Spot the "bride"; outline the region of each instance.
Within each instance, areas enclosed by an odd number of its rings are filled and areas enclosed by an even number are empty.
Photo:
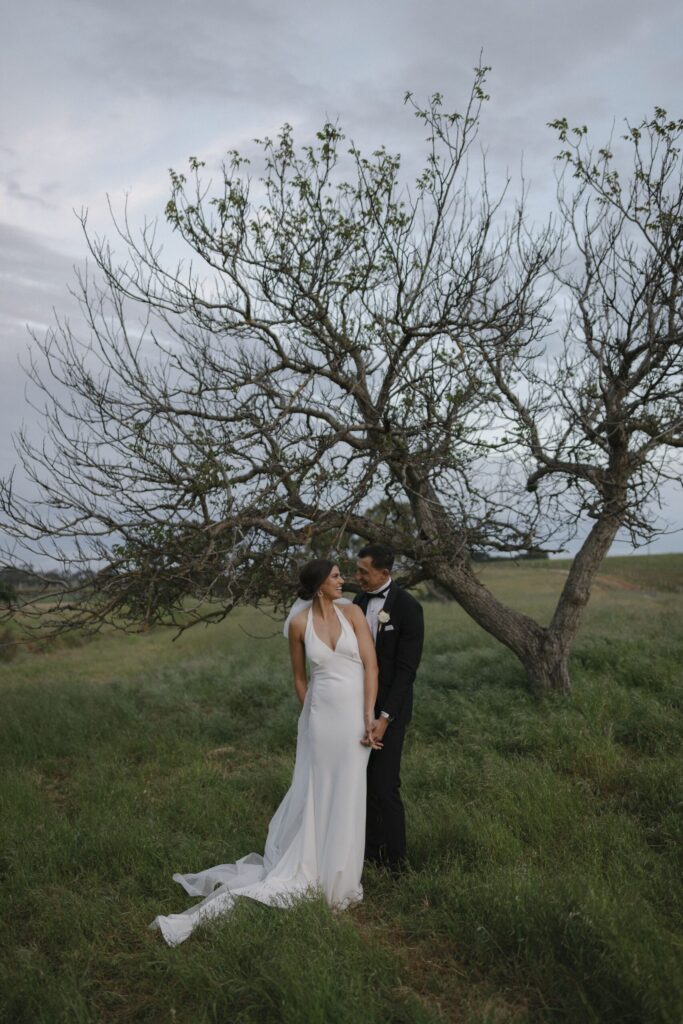
[[[233,864],[219,865],[194,874],[173,876],[189,894],[206,898],[178,915],[157,916],[150,926],[159,928],[168,945],[183,942],[200,922],[226,913],[240,895],[268,904],[285,906],[298,896],[322,893],[330,906],[342,909],[362,900],[361,877],[364,853],[366,801],[366,770],[370,749],[382,748],[373,735],[374,710],[377,691],[377,663],[371,634],[362,610],[341,598],[343,579],[337,564],[318,558],[305,564],[300,573],[299,596],[283,627],[289,643],[296,694],[301,702],[295,762],[291,786],[270,823],[263,857],[253,852]],[[310,681],[306,674],[306,660],[310,667]]]

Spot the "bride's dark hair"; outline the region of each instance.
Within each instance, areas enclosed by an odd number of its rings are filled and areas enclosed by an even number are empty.
[[[313,559],[305,564],[301,569],[299,575],[300,586],[297,592],[299,597],[305,600],[312,600],[319,587],[329,575],[337,563],[327,559]]]

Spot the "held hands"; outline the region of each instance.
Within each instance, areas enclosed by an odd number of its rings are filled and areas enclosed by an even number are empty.
[[[374,750],[381,750],[383,746],[382,740],[389,723],[387,719],[382,717],[375,719],[370,719],[366,720],[366,732],[365,737],[361,741],[362,745],[371,747]]]

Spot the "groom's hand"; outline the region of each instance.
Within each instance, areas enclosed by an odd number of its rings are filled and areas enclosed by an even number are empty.
[[[383,716],[375,719],[371,726],[371,732],[374,739],[380,743],[383,739],[384,735],[389,724],[389,720]]]
[[[361,741],[362,745],[370,747],[374,750],[381,750],[383,745],[381,742],[381,737],[376,734],[375,729],[377,723],[376,719],[368,724],[364,738]]]

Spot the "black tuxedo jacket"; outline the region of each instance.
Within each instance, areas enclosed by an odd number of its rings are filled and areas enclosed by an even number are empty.
[[[424,634],[423,610],[418,601],[393,581],[383,604],[383,611],[389,615],[389,621],[379,623],[376,641],[376,649],[379,671],[379,681],[376,714],[385,711],[404,724],[411,720],[413,699],[413,684],[421,658]],[[370,596],[361,592],[353,601],[365,612]]]

